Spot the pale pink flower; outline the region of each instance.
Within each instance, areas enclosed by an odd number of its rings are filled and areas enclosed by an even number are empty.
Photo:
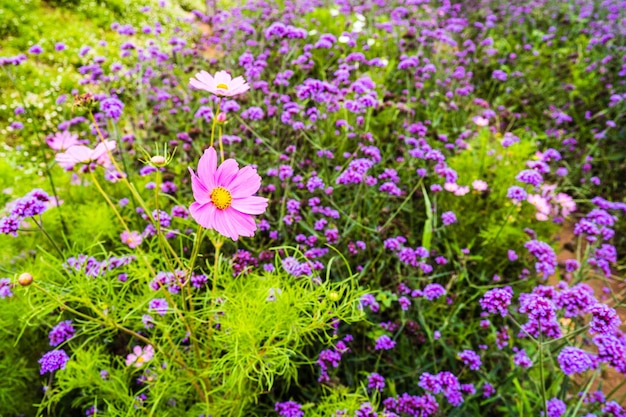
[[[455,193],[459,188],[459,185],[455,183],[447,182],[446,182],[443,187],[446,191]]]
[[[62,131],[55,134],[55,135],[47,139],[46,142],[53,150],[60,151],[64,151],[68,149],[73,146],[79,145],[78,135],[70,133],[69,131]]]
[[[472,120],[476,125],[480,127],[484,127],[488,125],[489,124],[489,120],[488,119],[481,116],[474,116],[472,119]]]
[[[561,207],[561,215],[566,218],[570,214],[575,211],[577,207],[575,202],[572,197],[567,194],[563,193],[558,193],[554,199]]]
[[[552,208],[547,199],[537,194],[531,194],[527,196],[527,201],[534,206],[537,210],[536,219],[540,221],[547,221],[551,212]]]
[[[135,231],[130,232],[125,230],[121,233],[120,237],[121,241],[129,246],[130,249],[135,248],[141,244],[143,239],[143,238],[139,232]]]
[[[253,167],[247,166],[239,170],[237,162],[233,159],[227,159],[218,168],[217,163],[217,155],[214,148],[210,146],[199,160],[197,176],[191,168],[192,188],[195,201],[190,205],[190,212],[193,218],[203,227],[215,230],[221,234],[234,240],[241,236],[252,237],[257,228],[253,215],[258,215],[264,212],[268,203],[268,198],[253,196],[261,186],[261,178]]]
[[[477,179],[472,182],[472,186],[474,189],[475,190],[481,192],[487,190],[488,186],[488,185],[485,181]]]
[[[116,146],[116,141],[111,140],[100,143],[93,149],[83,145],[78,145],[70,147],[68,150],[62,153],[58,153],[55,157],[56,162],[62,167],[70,171],[74,166],[78,164],[96,162],[101,165],[108,167],[111,163],[109,158],[108,151],[112,151]]]
[[[249,90],[249,86],[243,77],[239,76],[233,79],[226,71],[219,71],[213,76],[206,71],[202,70],[194,76],[196,77],[190,79],[190,85],[194,88],[207,91],[218,96],[230,97],[236,95],[244,93]]]
[[[458,186],[458,187],[454,192],[455,195],[458,196],[462,196],[470,192],[470,187],[468,186]]]
[[[139,346],[135,346],[133,349],[133,353],[127,355],[126,362],[126,366],[132,365],[139,368],[144,364],[152,359],[154,355],[154,350],[151,345],[147,345],[143,349]]]

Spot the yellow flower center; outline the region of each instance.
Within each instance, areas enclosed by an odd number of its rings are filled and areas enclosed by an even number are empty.
[[[228,90],[228,86],[226,84],[222,83],[218,84],[217,83],[216,88],[219,89]]]
[[[223,187],[217,187],[210,193],[210,198],[213,203],[218,209],[223,210],[230,207],[232,200],[232,195],[228,190]]]

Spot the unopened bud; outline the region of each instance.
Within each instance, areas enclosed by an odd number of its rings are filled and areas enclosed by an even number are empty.
[[[167,161],[167,159],[163,156],[159,155],[155,155],[150,158],[150,162],[154,165],[160,167],[165,165]]]
[[[24,286],[28,286],[32,283],[33,279],[33,277],[30,273],[26,272],[19,275],[18,280],[19,285]]]
[[[340,297],[338,293],[334,291],[333,291],[329,293],[329,297],[331,301],[338,301]]]
[[[217,114],[216,118],[216,122],[219,123],[225,123],[227,119],[226,114],[226,113],[221,112]]]

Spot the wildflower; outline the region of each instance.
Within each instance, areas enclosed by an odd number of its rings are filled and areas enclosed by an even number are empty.
[[[386,335],[384,335],[379,337],[376,341],[375,346],[375,350],[389,350],[394,348],[396,344],[396,342]]]
[[[166,300],[164,299],[154,299],[149,302],[149,311],[154,311],[160,315],[163,316],[167,313],[168,309],[168,304]]]
[[[519,349],[514,356],[514,364],[517,366],[526,368],[531,367],[533,363],[532,361],[528,356],[525,350],[523,349]],[[516,349],[518,348],[514,348],[514,350]]]
[[[379,374],[377,373],[373,373],[368,376],[368,390],[376,390],[380,392],[382,392],[385,386],[385,378]]]
[[[556,398],[547,401],[546,405],[547,413],[547,417],[560,417],[564,415],[566,411],[566,406],[564,402]]]
[[[512,186],[508,189],[507,194],[507,198],[509,198],[515,200],[519,202],[526,200],[527,196],[527,192],[522,188],[518,186]]]
[[[108,155],[108,151],[112,151],[116,146],[116,141],[111,140],[100,143],[93,149],[83,145],[71,146],[66,152],[60,153],[55,156],[55,159],[60,166],[67,170],[71,170],[76,164],[96,162],[106,167],[110,166],[110,160]]]
[[[195,78],[190,78],[190,85],[194,88],[207,91],[218,96],[230,97],[244,93],[249,90],[249,86],[242,76],[238,76],[233,79],[226,71],[219,71],[213,76],[203,70],[195,75]]]
[[[447,211],[447,212],[442,213],[441,218],[442,216],[442,221],[445,226],[452,224],[457,222],[457,219],[455,213],[451,211]]]
[[[458,354],[458,358],[466,365],[468,365],[471,370],[478,370],[482,363],[480,357],[477,353],[472,350],[466,349]]]
[[[121,233],[120,238],[122,242],[126,244],[132,249],[138,247],[142,242],[143,238],[139,232],[135,231],[130,232],[126,230]]]
[[[139,346],[135,346],[133,349],[133,353],[127,355],[126,362],[126,366],[134,365],[134,366],[139,368],[146,362],[150,361],[154,355],[154,351],[152,345],[148,345],[143,349]]]
[[[21,218],[16,215],[10,215],[0,219],[0,233],[3,234],[11,235],[15,237],[17,236],[17,232],[20,226],[21,222]]]
[[[78,135],[72,134],[68,131],[61,131],[46,140],[46,142],[53,150],[60,151],[65,151],[74,146],[79,145]]]
[[[0,298],[4,299],[10,297],[14,294],[11,292],[12,285],[11,280],[8,278],[3,278],[1,279],[0,280]]]
[[[65,369],[66,364],[69,360],[69,357],[64,350],[61,349],[57,350],[53,350],[44,354],[40,360],[38,361],[41,366],[40,373],[42,375],[48,372],[53,372],[57,370]]]
[[[432,301],[446,294],[446,291],[444,287],[439,284],[433,283],[426,285],[426,286],[423,291],[423,293],[424,297],[430,301]]]
[[[281,402],[283,403],[277,402],[275,405],[275,411],[282,417],[300,417],[304,416],[304,412],[301,409],[301,405],[293,401]]]
[[[106,117],[117,121],[122,114],[124,105],[120,100],[115,97],[110,97],[105,99],[100,102],[100,110],[104,113]]]
[[[592,356],[583,350],[572,346],[567,346],[559,354],[557,359],[562,371],[567,375],[585,372],[587,370],[594,367],[594,360]]]
[[[237,162],[233,159],[227,159],[217,168],[217,155],[214,148],[210,146],[199,160],[197,176],[191,168],[192,186],[195,201],[190,205],[190,214],[202,227],[214,229],[224,236],[237,240],[239,236],[252,237],[257,227],[252,216],[262,214],[267,207],[268,199],[253,195],[260,188],[261,178],[253,167],[247,166],[239,170]]]
[[[50,331],[49,336],[51,346],[57,346],[73,337],[75,333],[75,329],[73,328],[71,320],[67,320],[62,322],[57,325]]]
[[[590,325],[590,331],[593,333],[597,333],[605,335],[610,335],[621,325],[621,320],[614,309],[602,303],[598,303],[587,310],[592,314],[592,319]]]

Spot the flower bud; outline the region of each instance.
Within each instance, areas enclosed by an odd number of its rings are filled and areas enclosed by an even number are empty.
[[[150,158],[150,161],[154,166],[161,167],[167,164],[167,159],[163,156],[159,155],[155,155]]]
[[[26,272],[19,275],[18,280],[19,285],[24,286],[28,286],[32,283],[33,279],[33,277],[30,273]]]
[[[216,118],[216,122],[219,123],[225,123],[227,119],[226,114],[226,113],[221,112],[217,114]]]
[[[331,301],[338,301],[340,297],[338,293],[334,291],[332,291],[329,293],[329,297]]]

